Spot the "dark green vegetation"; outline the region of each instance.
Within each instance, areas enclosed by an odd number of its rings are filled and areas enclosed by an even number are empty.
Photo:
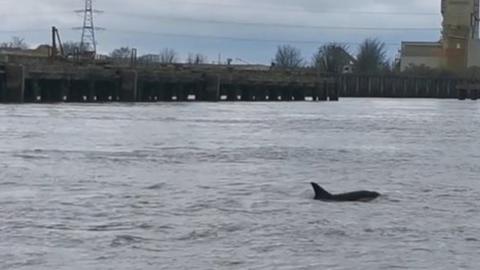
[[[376,39],[365,39],[358,47],[358,51],[356,55],[352,54],[350,48],[345,44],[333,42],[325,44],[319,47],[310,64],[302,57],[299,49],[291,46],[279,46],[274,62],[276,68],[282,69],[313,68],[322,73],[336,74],[347,73],[374,74],[384,74],[398,71],[396,61],[390,62],[386,55],[386,47],[384,43]]]

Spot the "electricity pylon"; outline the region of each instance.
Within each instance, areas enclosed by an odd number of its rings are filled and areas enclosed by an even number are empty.
[[[93,0],[85,0],[85,8],[82,10],[77,10],[76,13],[83,13],[83,27],[75,28],[82,30],[81,40],[80,45],[80,52],[84,55],[89,55],[94,57],[97,51],[97,47],[95,31],[98,30],[102,30],[102,28],[95,27],[94,22],[94,14],[102,12],[94,9],[93,8]]]

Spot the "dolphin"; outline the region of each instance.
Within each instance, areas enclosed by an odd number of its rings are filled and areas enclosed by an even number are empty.
[[[321,187],[317,184],[312,182],[311,184],[315,192],[315,200],[318,200],[330,202],[369,202],[378,198],[381,194],[377,192],[369,191],[358,191],[347,193],[333,195],[328,192]]]

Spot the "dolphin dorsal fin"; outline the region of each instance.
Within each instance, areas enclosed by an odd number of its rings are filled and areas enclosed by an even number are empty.
[[[312,182],[311,184],[315,192],[315,199],[328,199],[332,197],[332,194],[331,194],[317,184]]]

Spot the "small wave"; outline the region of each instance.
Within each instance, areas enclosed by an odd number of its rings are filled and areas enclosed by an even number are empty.
[[[230,267],[236,266],[240,266],[245,264],[245,262],[241,261],[224,261],[217,263],[221,266]]]
[[[165,183],[158,183],[160,184],[156,184],[148,187],[146,189],[152,190],[156,190],[161,189],[165,186]]]
[[[209,190],[215,188],[211,186],[201,186],[203,185],[197,187],[204,190]]]
[[[0,186],[13,186],[18,185],[18,183],[9,181],[5,182],[0,182]]]
[[[247,227],[236,224],[227,224],[219,227],[218,230],[220,232],[232,233],[244,230]]]
[[[218,236],[218,231],[216,230],[212,230],[198,231],[194,230],[186,235],[176,238],[176,240],[181,241],[199,240],[213,238],[217,238]]]
[[[434,250],[427,248],[413,248],[412,251],[417,252],[426,252],[430,253]]]
[[[347,236],[347,232],[343,230],[337,229],[331,229],[327,230],[324,234],[327,236],[339,236],[343,237]]]
[[[38,155],[28,154],[24,153],[26,154],[15,154],[12,156],[19,158],[29,160],[35,160],[44,159],[48,159],[49,157],[45,155]]]
[[[90,231],[100,232],[113,231],[124,231],[141,228],[142,229],[149,228],[153,227],[151,225],[144,223],[139,224],[123,223],[109,223],[111,224],[106,224],[90,226],[85,230]]]
[[[67,231],[70,231],[76,229],[73,227],[69,226],[65,224],[55,224],[51,225],[44,225],[36,226],[39,228],[43,228],[49,230]]]
[[[439,194],[434,197],[436,198],[448,198],[455,197],[455,195],[451,194]]]
[[[319,225],[326,226],[330,224],[331,223],[330,220],[326,219],[319,219],[321,220],[317,220],[309,221],[308,224],[311,225]]]
[[[132,244],[136,244],[148,241],[147,239],[140,237],[129,235],[117,235],[112,241],[110,245],[112,247],[116,247],[127,246]]]
[[[384,269],[411,269],[411,267],[396,265],[389,265]]]
[[[210,203],[195,203],[197,204],[192,204],[185,207],[183,210],[186,213],[195,213],[206,210],[211,209],[212,207]]]
[[[164,225],[156,227],[157,230],[162,230],[160,231],[165,230],[171,230],[175,228],[172,226],[167,225]]]
[[[262,246],[254,247],[251,249],[259,253],[269,253],[281,248],[285,246],[284,244],[280,243],[276,244],[274,244]]]

